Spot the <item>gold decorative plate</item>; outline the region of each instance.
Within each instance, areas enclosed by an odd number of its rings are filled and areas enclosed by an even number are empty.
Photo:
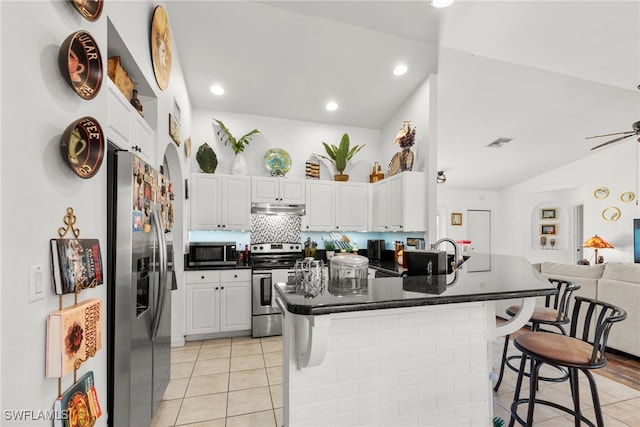
[[[601,217],[606,221],[616,221],[620,218],[621,214],[620,210],[616,207],[610,206],[612,207],[605,208],[602,212]]]
[[[165,90],[168,86],[170,79],[172,64],[172,41],[168,19],[166,12],[162,6],[157,6],[154,12],[151,29],[151,41],[150,39],[153,68],[156,80],[161,90]]]
[[[627,192],[625,192],[620,195],[620,200],[625,203],[627,203],[631,202],[635,199],[635,195],[633,192],[629,191]]]
[[[605,187],[600,187],[595,190],[593,194],[596,199],[603,199],[607,198],[609,194],[609,190]]]
[[[77,11],[87,20],[92,22],[97,20],[100,16],[102,12],[103,6],[103,0],[70,0],[73,4]]]

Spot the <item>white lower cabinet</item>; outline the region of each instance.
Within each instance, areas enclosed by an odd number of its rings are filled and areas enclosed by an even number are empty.
[[[194,335],[213,334],[222,332],[243,331],[251,329],[251,269],[234,269],[232,270],[202,270],[186,272],[186,336]]]

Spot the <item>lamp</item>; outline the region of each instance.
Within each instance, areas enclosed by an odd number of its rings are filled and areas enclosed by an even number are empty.
[[[602,263],[602,260],[598,256],[598,249],[611,248],[615,248],[611,244],[603,239],[597,235],[594,236],[585,241],[582,246],[586,248],[591,248],[595,250],[595,259],[594,263],[597,264]]]

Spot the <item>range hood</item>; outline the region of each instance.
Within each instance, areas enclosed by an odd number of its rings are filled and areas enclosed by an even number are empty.
[[[290,215],[301,216],[305,215],[305,204],[287,204],[265,203],[252,203],[251,208],[251,214],[276,215]]]

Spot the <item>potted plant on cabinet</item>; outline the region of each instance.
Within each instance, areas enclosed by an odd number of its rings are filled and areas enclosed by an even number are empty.
[[[225,144],[230,143],[235,155],[232,166],[232,174],[239,175],[246,175],[247,172],[246,167],[246,163],[244,157],[243,152],[253,136],[261,131],[254,129],[241,137],[237,139],[233,136],[228,128],[221,120],[213,119],[220,129],[216,132],[219,136],[222,132],[224,135],[223,139]]]
[[[335,166],[337,173],[333,178],[337,181],[348,181],[349,175],[344,174],[347,164],[357,152],[358,152],[366,145],[356,145],[352,148],[350,148],[350,142],[348,134],[345,133],[342,137],[339,146],[332,145],[322,142],[328,156],[316,154],[316,155],[329,161]]]

